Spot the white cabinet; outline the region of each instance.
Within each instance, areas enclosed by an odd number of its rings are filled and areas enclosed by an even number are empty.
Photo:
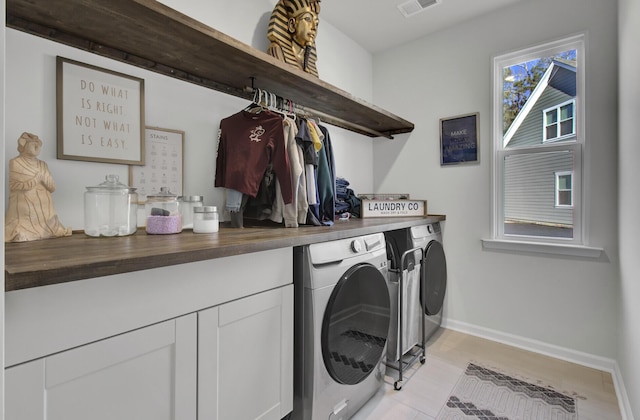
[[[280,420],[293,409],[293,285],[288,285],[227,303],[8,368],[5,373],[6,387],[6,420],[197,420],[251,419]]]
[[[6,388],[6,420],[111,420],[116,419],[155,420],[172,419],[196,420],[196,374],[197,331],[196,314],[191,314],[76,348],[7,369],[5,374]]]
[[[5,398],[6,420],[191,420],[280,419],[293,410],[293,254],[291,249],[276,249],[249,254],[14,291],[5,294],[6,374]]]
[[[293,286],[290,285],[198,312],[198,420],[250,419],[279,420],[292,410],[293,398]]]

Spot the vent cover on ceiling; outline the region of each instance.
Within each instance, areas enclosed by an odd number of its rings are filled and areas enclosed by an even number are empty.
[[[442,0],[411,0],[397,6],[401,13],[407,18],[412,16],[425,10],[429,7],[438,4]]]

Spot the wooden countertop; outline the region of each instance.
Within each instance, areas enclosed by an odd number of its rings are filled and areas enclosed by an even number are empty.
[[[10,291],[116,274],[243,254],[279,248],[292,247],[409,227],[444,220],[445,216],[432,215],[425,217],[351,219],[347,221],[338,221],[332,226],[305,226],[297,228],[284,228],[266,225],[240,228],[222,227],[217,234],[194,234],[190,229],[174,235],[147,235],[143,227],[134,235],[122,237],[106,238],[89,237],[80,232],[68,237],[20,243],[5,243],[5,291]]]

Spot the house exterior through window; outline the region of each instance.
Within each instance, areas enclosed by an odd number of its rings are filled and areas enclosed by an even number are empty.
[[[558,172],[555,174],[556,182],[556,207],[573,207],[573,172],[562,171],[564,172]]]
[[[567,136],[571,136],[575,135],[574,112],[573,113],[575,101],[571,100],[566,103],[544,110],[544,137],[543,141],[553,141],[562,139]]]
[[[584,209],[582,188],[584,176],[583,164],[585,139],[584,130],[584,38],[580,35],[500,56],[494,58],[494,88],[493,231],[493,238],[506,241],[520,241],[582,245],[584,240]]]

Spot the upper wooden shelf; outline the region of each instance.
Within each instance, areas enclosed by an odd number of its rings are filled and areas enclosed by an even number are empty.
[[[250,94],[245,89],[254,80],[254,86],[291,100],[326,122],[367,136],[392,138],[394,134],[411,132],[414,127],[412,123],[359,99],[340,89],[293,67],[279,61],[265,53],[238,41],[179,12],[153,0],[6,0],[7,26],[166,75],[250,100]]]

